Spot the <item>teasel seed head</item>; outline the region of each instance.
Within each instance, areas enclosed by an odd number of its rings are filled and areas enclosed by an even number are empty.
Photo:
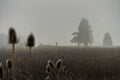
[[[59,59],[56,64],[56,67],[59,71],[61,69],[62,65],[62,61],[63,60]]]
[[[46,69],[46,73],[49,74],[51,73],[51,69],[49,65],[50,64],[47,64]]]
[[[12,67],[12,61],[9,59],[6,60],[6,65],[8,69],[11,69]]]
[[[15,29],[11,27],[9,30],[8,36],[9,34],[9,40],[8,40],[10,44],[15,44],[19,42],[17,38],[17,35]]]
[[[48,75],[45,80],[50,80],[50,77]]]
[[[50,60],[48,60],[48,65],[49,63],[50,68],[54,68],[54,63]]]
[[[70,76],[73,77],[72,71],[71,73],[70,71]]]
[[[26,46],[30,47],[34,47],[35,45],[35,39],[33,34],[32,33],[28,36],[27,41],[27,42]]]
[[[3,67],[1,62],[0,64],[0,79],[4,78],[3,77]]]
[[[62,71],[65,72],[66,71],[66,67],[64,66],[63,65]]]

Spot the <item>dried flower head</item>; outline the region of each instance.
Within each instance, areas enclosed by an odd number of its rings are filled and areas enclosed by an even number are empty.
[[[11,69],[12,67],[12,61],[9,59],[6,60],[6,65],[8,69]]]
[[[10,44],[14,44],[18,42],[16,33],[15,29],[11,27],[9,30],[9,35],[8,33],[9,37],[9,42]]]
[[[3,67],[1,62],[0,64],[0,79],[4,78],[3,77]]]
[[[46,73],[49,74],[50,74],[51,70],[49,65],[47,65],[46,68]]]
[[[50,60],[48,60],[48,65],[49,63],[50,68],[54,68],[54,63]]]
[[[62,71],[65,72],[66,71],[66,67],[64,66],[63,65]]]
[[[72,71],[71,73],[70,71],[70,76],[73,77]]]
[[[48,75],[45,80],[50,80],[50,77]]]
[[[35,39],[33,34],[32,33],[28,36],[27,41],[27,46],[29,47],[33,47],[35,44]]]
[[[59,59],[56,64],[56,67],[59,71],[62,66],[62,61],[63,60]]]

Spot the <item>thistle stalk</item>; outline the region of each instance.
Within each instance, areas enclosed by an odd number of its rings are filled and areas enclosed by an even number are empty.
[[[34,34],[30,34],[27,39],[27,43],[26,46],[29,47],[30,59],[29,74],[29,80],[31,80],[31,71],[32,69],[31,64],[32,60],[31,59],[32,55],[31,57],[32,47],[34,47],[35,43],[35,39],[33,35]]]
[[[9,44],[12,44],[13,57],[12,59],[13,65],[12,71],[13,73],[13,80],[16,80],[15,69],[16,71],[15,64],[16,59],[15,50],[15,44],[19,42],[17,38],[16,32],[14,28],[10,28],[9,31],[8,36],[9,34],[9,41],[8,39]]]

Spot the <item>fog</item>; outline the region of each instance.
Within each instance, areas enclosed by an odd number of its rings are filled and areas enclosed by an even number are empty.
[[[104,33],[109,32],[111,35],[113,42],[114,45],[120,45],[120,35],[119,37],[120,31],[120,0],[0,0],[0,33],[3,33],[7,35],[9,27],[13,26],[16,30],[18,34],[18,35],[22,35],[25,37],[26,37],[30,34],[29,33],[33,32],[36,38],[37,45],[41,43],[46,44],[50,44],[54,45],[57,41],[59,45],[73,45],[75,44],[70,42],[70,41],[73,37],[72,33],[76,31],[80,23],[81,18],[85,18],[89,20],[90,25],[92,26],[94,41],[93,45],[102,45],[102,44]]]

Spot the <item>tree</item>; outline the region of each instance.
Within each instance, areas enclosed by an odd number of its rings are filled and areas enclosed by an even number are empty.
[[[72,40],[70,41],[73,43],[78,43],[78,46],[82,45],[80,44],[85,44],[83,45],[88,46],[88,44],[92,44],[94,40],[93,41],[93,37],[91,27],[89,24],[88,20],[84,18],[83,18],[80,23],[79,27],[78,28],[78,32],[74,32],[73,34],[74,36]]]
[[[12,67],[13,73],[13,80],[16,80],[15,71],[15,60],[16,62],[15,57],[16,59],[15,50],[15,44],[19,42],[18,38],[17,40],[17,35],[15,29],[11,27],[8,32],[9,37],[8,40],[9,44],[12,44],[13,57],[12,61],[13,63],[13,69]]]
[[[30,34],[27,39],[27,43],[26,46],[29,47],[30,55],[30,61],[29,74],[29,80],[31,80],[31,69],[32,71],[31,66],[31,50],[33,46],[34,48],[35,43],[35,39],[33,34]]]
[[[103,43],[104,46],[112,46],[113,45],[111,36],[108,32],[104,34]]]

